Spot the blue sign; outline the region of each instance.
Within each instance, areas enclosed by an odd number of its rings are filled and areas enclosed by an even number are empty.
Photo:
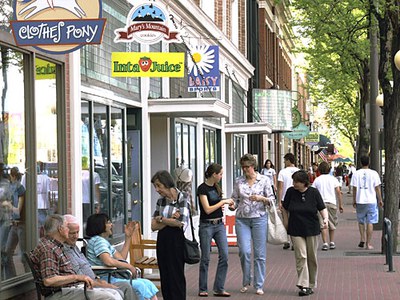
[[[188,92],[205,91],[220,91],[220,81],[219,58],[219,47],[217,46],[199,45],[201,46],[194,46],[190,48],[190,53],[188,53],[188,66],[189,70],[188,81]]]

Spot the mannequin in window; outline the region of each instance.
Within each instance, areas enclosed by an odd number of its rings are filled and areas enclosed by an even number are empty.
[[[90,173],[89,166],[88,157],[84,156],[82,159],[82,193],[83,215],[83,220],[85,223],[87,219],[91,214],[91,196],[90,177]],[[94,195],[93,199],[96,209],[95,213],[100,213],[100,186],[101,180],[99,175],[97,172],[93,172]]]
[[[190,169],[186,167],[186,166],[183,160],[181,164],[178,168],[176,168],[173,173],[176,181],[177,188],[181,191],[188,193],[190,197],[191,210],[192,214],[196,214],[196,210],[195,206],[193,202],[192,191],[192,185],[193,173]]]
[[[39,161],[37,165],[37,199],[38,217],[39,229],[40,237],[44,236],[44,230],[43,226],[45,222],[47,215],[49,215],[50,203],[50,178],[47,174],[44,169],[44,162]]]

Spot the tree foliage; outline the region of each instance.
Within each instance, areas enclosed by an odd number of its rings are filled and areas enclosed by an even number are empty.
[[[358,145],[359,155],[368,152],[369,134],[365,125],[365,105],[369,98],[368,88],[369,76],[369,45],[368,36],[369,20],[365,3],[358,1],[322,0],[318,1],[308,0],[293,0],[293,4],[295,20],[293,25],[297,28],[300,36],[309,42],[305,45],[299,46],[297,51],[305,53],[308,64],[306,71],[309,76],[309,89],[315,105],[322,105],[327,109],[326,120],[328,124],[341,132],[355,148],[357,136],[359,136]]]

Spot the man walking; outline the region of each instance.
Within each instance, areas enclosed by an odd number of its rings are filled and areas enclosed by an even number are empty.
[[[377,199],[379,207],[383,207],[383,203],[380,188],[381,181],[379,175],[376,171],[369,169],[369,156],[362,156],[360,159],[362,168],[353,173],[351,181],[351,185],[353,188],[353,206],[356,210],[360,234],[360,242],[358,247],[370,250],[374,247],[370,244],[373,230],[373,224],[378,223],[378,212]]]
[[[93,289],[94,282],[89,276],[78,274],[73,270],[72,265],[65,253],[63,244],[68,237],[69,229],[66,222],[62,216],[57,214],[47,216],[44,224],[45,236],[40,239],[37,246],[29,256],[33,264],[35,275],[39,278],[39,282],[41,293],[48,300],[86,300],[84,289],[82,283],[86,283],[88,288],[86,295],[92,299],[111,300],[109,299],[123,300],[117,289]]]
[[[294,173],[299,170],[295,165],[295,158],[293,154],[292,153],[288,153],[284,155],[284,162],[285,168],[280,171],[278,175],[278,206],[281,210],[282,208],[282,201],[284,201],[284,199],[286,192],[289,187],[293,186],[293,181],[292,177],[293,173]],[[283,245],[283,249],[287,249],[291,247],[290,246],[289,235],[288,237],[288,241]]]

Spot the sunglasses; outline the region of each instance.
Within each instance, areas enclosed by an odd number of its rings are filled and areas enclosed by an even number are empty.
[[[301,202],[305,203],[306,200],[305,195],[306,194],[302,194],[301,198]]]

